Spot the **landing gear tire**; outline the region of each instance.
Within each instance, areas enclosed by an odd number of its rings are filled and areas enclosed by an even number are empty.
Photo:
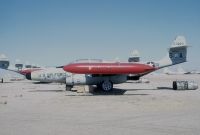
[[[101,83],[101,89],[106,92],[108,92],[112,90],[113,88],[113,83],[110,81],[105,81]]]
[[[69,85],[66,85],[66,91],[71,91],[71,90],[73,86]]]

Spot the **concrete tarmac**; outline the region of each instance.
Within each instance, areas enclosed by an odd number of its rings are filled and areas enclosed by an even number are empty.
[[[200,75],[149,75],[144,77],[149,79],[151,83],[143,83],[145,84],[128,82],[123,84],[115,85],[114,91],[110,93],[96,92],[92,93],[95,95],[87,94],[79,94],[68,91],[64,91],[65,86],[60,84],[44,84],[34,83],[30,81],[23,81],[0,84],[0,135],[81,135],[128,135],[180,135],[196,135],[200,134],[200,90],[192,90],[178,91],[172,90],[172,81],[177,80],[192,80],[197,82],[200,87]]]

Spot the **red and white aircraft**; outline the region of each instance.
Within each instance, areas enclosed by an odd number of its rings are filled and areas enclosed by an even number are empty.
[[[96,85],[105,91],[109,91],[113,89],[113,84],[117,84],[126,82],[128,79],[127,75],[132,74],[141,76],[142,74],[146,74],[156,70],[157,68],[153,66],[147,65],[149,64],[129,63],[101,63],[95,62],[89,63],[91,62],[85,63],[86,62],[83,63],[79,62],[77,63],[68,64],[62,68],[67,72],[72,73],[67,75],[66,78],[66,84],[71,85],[83,84],[92,85]]]
[[[75,85],[96,85],[101,88],[105,91],[109,91],[113,89],[113,84],[117,84],[126,82],[128,80],[137,80],[141,77],[147,74],[162,68],[170,66],[181,63],[186,62],[187,50],[186,39],[182,36],[177,36],[169,49],[168,54],[164,58],[159,61],[142,63],[136,62],[107,62],[100,60],[88,60],[76,61],[59,68],[34,68],[22,69],[18,71],[14,71],[26,76],[27,79],[32,80],[43,82],[51,82],[66,83],[66,89],[71,89]]]
[[[109,91],[113,89],[113,84],[117,84],[126,82],[128,80],[137,80],[141,77],[147,74],[162,68],[170,66],[181,63],[186,62],[187,50],[186,39],[182,36],[177,36],[173,42],[171,46],[168,51],[168,55],[159,61],[142,63],[122,62],[105,62],[101,60],[86,60],[76,61],[59,68],[49,68],[32,72],[29,79],[35,80],[43,82],[57,82],[66,83],[66,89],[69,90],[75,85],[96,85],[105,91]]]

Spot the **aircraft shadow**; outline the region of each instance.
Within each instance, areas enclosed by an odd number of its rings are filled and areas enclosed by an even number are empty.
[[[105,92],[97,88],[95,89],[91,92],[91,94],[96,95],[124,95],[127,90],[119,89],[114,88],[113,90],[109,92]]]
[[[169,87],[157,87],[158,90],[173,90],[173,88]]]
[[[33,84],[50,84],[52,82],[33,82]]]
[[[115,94],[115,96],[119,95],[118,96],[122,95],[127,96],[132,96],[130,95],[135,96],[145,96],[150,94],[136,94],[126,93],[127,90],[122,89],[118,89],[114,88],[113,90],[109,92],[105,92],[101,90],[97,89],[96,88],[93,92],[87,93],[79,93],[81,94],[74,92],[69,92],[72,93],[76,93],[74,94],[68,94],[65,96],[114,96]],[[31,90],[27,92],[34,92],[32,93],[37,92],[57,92],[55,93],[60,92],[66,92],[63,90]]]
[[[146,90],[144,91],[148,90],[146,91],[151,90],[173,90],[172,88],[168,87],[158,87],[154,89],[149,88],[151,89],[123,89],[115,88],[111,91],[109,92],[105,92],[97,88],[94,89],[94,91],[89,93],[90,94],[76,95],[71,95],[72,96],[111,96],[115,95],[115,96],[119,95],[118,96],[122,95],[127,96],[146,96],[151,94],[147,94],[143,93],[142,94],[138,93],[134,94],[135,93],[125,93],[128,91],[135,91]],[[66,95],[66,96],[70,96],[70,95]]]
[[[92,91],[93,92],[88,93],[74,94],[69,94],[69,95],[67,94],[66,96],[119,96],[123,95],[124,96],[146,96],[150,94],[137,94],[127,93],[126,94],[127,90],[115,88],[111,91],[109,92],[105,92],[97,88]]]
[[[167,87],[158,87],[154,89],[125,89],[128,91],[132,91],[145,90],[145,91],[150,90],[173,90],[173,88]]]
[[[79,93],[81,94],[74,92],[69,92],[73,94],[68,94],[65,96],[122,96],[120,95],[127,96],[146,96],[151,94],[147,94],[143,93],[142,94],[138,93],[127,93],[127,91],[132,91],[147,90],[173,90],[172,88],[168,87],[157,87],[157,89],[123,89],[115,88],[111,91],[109,92],[105,92],[97,88],[95,88],[92,92],[88,93]],[[31,90],[27,92],[57,92],[55,93],[60,92],[65,92],[65,90]]]

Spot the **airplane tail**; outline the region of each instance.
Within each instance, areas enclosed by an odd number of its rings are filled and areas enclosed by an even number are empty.
[[[171,47],[169,48],[168,53],[164,58],[157,62],[158,66],[158,69],[174,65],[182,63],[187,61],[187,47],[188,47],[186,43],[186,40],[184,36],[177,36],[172,43]]]

